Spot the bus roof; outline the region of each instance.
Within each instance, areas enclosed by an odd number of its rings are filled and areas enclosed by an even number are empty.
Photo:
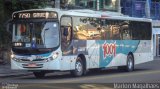
[[[116,19],[120,20],[124,20],[137,21],[152,22],[152,20],[150,19],[144,18],[130,17],[126,15],[120,14],[122,13],[107,11],[97,11],[86,9],[69,10],[65,10],[54,8],[47,8],[43,9],[33,9],[27,10],[17,11],[12,14],[16,13],[28,11],[54,11],[58,13],[59,18],[64,15],[75,16],[91,17],[102,18],[113,19],[118,20]]]

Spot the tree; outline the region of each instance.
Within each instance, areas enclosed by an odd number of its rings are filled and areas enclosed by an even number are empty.
[[[4,3],[3,5],[4,1],[5,0],[0,0],[0,48],[4,42],[3,37],[4,39],[4,35],[2,34],[3,32],[3,28],[4,14]]]

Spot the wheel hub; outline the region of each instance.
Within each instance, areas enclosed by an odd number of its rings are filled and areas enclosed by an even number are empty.
[[[133,65],[132,59],[129,59],[128,62],[128,68],[131,69],[132,69]]]
[[[82,64],[79,62],[77,62],[76,65],[76,70],[79,72],[83,71],[82,70]]]

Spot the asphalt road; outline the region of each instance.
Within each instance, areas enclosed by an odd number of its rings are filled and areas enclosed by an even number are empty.
[[[76,84],[80,84],[82,85],[78,85],[78,88],[75,89],[85,89],[86,87],[101,87],[101,89],[106,89],[103,84],[110,83],[160,83],[160,59],[150,62],[138,65],[135,66],[135,71],[131,72],[127,72],[119,71],[115,68],[111,68],[106,70],[101,71],[89,72],[88,73],[86,76],[78,77],[76,78],[71,76],[69,72],[60,72],[47,74],[45,78],[41,79],[37,79],[32,75],[23,76],[15,77],[1,78],[0,81],[2,84],[2,85],[6,83],[21,84],[30,84],[27,86],[23,86],[23,88],[32,86],[32,88],[39,86],[43,86],[43,88],[41,87],[42,89],[46,87],[48,87],[48,88],[54,85],[55,89],[68,89],[63,85],[62,87],[61,84],[65,84],[67,86],[72,86],[72,88],[68,88],[69,89],[74,89],[76,86],[77,88]],[[92,85],[90,85],[88,84],[92,84]],[[93,85],[93,84],[97,84],[95,85]],[[96,89],[98,88],[94,88]]]

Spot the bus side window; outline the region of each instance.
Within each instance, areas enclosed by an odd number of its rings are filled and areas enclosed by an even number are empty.
[[[67,27],[61,27],[62,37],[62,41],[67,43],[70,43],[72,35],[71,36],[72,32],[71,27],[65,26]],[[68,42],[66,42],[66,41],[67,41]]]
[[[69,34],[68,30],[69,31],[67,27],[65,27],[63,32],[63,36],[68,36],[68,32]]]

